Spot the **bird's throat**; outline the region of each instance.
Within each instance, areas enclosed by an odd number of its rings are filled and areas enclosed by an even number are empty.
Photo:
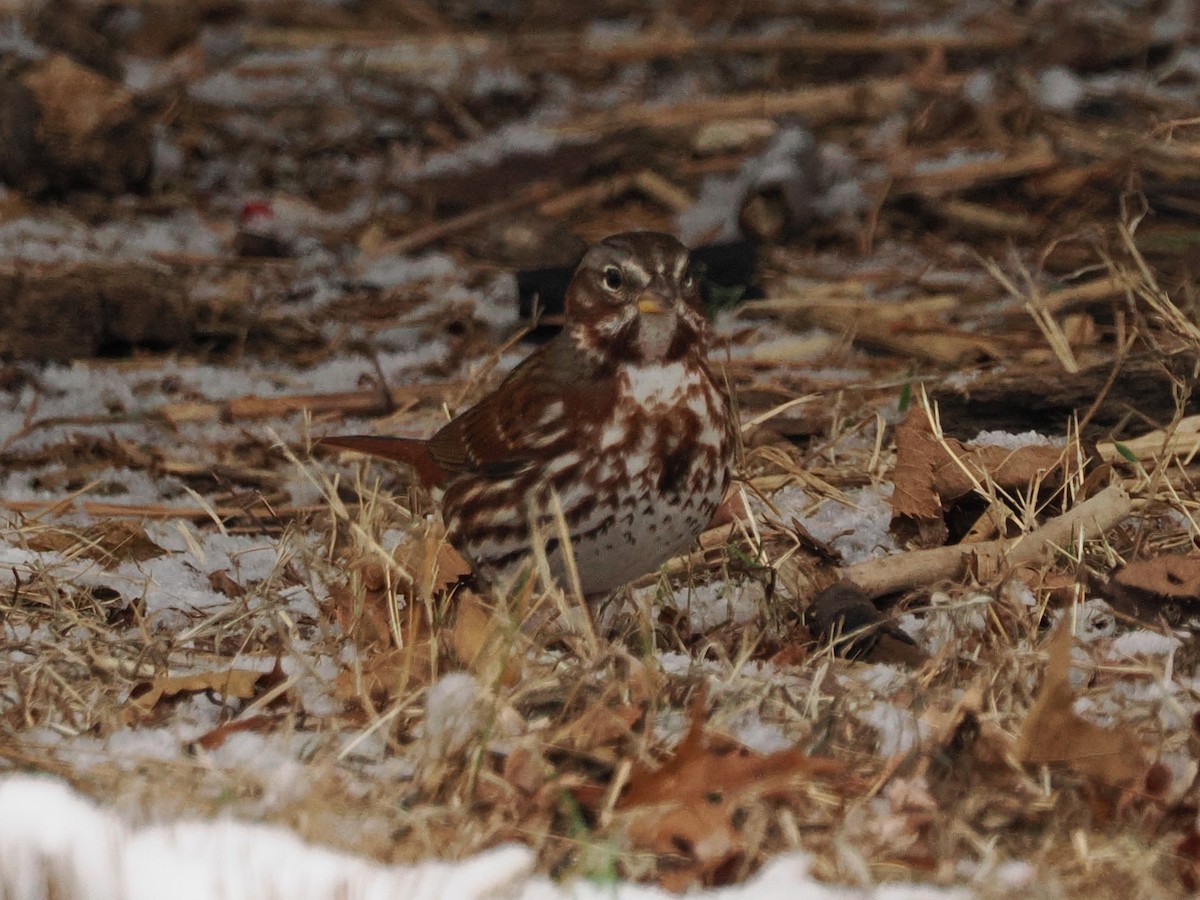
[[[675,315],[658,314],[639,316],[635,340],[642,360],[646,362],[658,362],[666,360],[673,343],[678,327],[678,319]]]

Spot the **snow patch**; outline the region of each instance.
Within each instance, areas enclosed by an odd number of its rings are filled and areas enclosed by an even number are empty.
[[[564,143],[563,138],[554,131],[524,122],[513,122],[451,151],[431,154],[417,171],[407,173],[410,178],[417,178],[455,174],[463,174],[482,167],[496,164],[508,157],[516,155],[547,155]]]
[[[917,161],[912,168],[913,174],[924,175],[931,175],[958,169],[968,165],[996,161],[1002,158],[1002,154],[997,151],[980,151],[956,150],[944,156],[937,158],[928,158]]]
[[[811,508],[811,499],[801,487],[787,487],[770,498],[785,526],[794,517],[817,539],[833,546],[847,565],[897,552],[899,548],[889,530],[892,513],[890,502],[893,484],[867,485],[844,492],[849,504],[833,498],[821,500],[815,510]],[[764,507],[755,507],[760,514],[774,518],[774,514]]]
[[[398,896],[414,900],[483,900],[494,897],[532,900],[672,900],[680,895],[649,886],[579,880],[561,886],[534,874],[534,852],[522,845],[506,844],[456,862],[428,861],[411,865],[386,865],[306,843],[284,828],[225,820],[209,822],[182,821],[132,829],[119,818],[53,779],[19,775],[0,780],[0,895],[13,900],[39,900],[52,895],[63,900],[156,900],[166,896],[187,900],[255,900],[267,896],[304,900],[381,900]],[[966,890],[896,883],[865,889],[830,886],[811,876],[811,857],[802,851],[777,856],[743,884],[688,895],[732,900],[886,900],[967,900]]]
[[[465,673],[450,673],[440,678],[429,688],[426,701],[426,714],[423,724],[423,748],[427,759],[443,759],[461,752],[483,725],[485,698],[480,687],[473,677]]]
[[[974,105],[981,107],[989,107],[995,102],[995,75],[989,71],[979,71],[969,77],[963,87],[963,96]]]
[[[853,713],[861,722],[874,728],[878,734],[878,753],[885,759],[895,755],[909,752],[923,739],[929,736],[932,732],[931,726],[921,721],[909,711],[898,707],[886,701],[878,701]]]
[[[1073,111],[1084,99],[1086,92],[1084,84],[1074,72],[1062,66],[1053,66],[1043,71],[1038,78],[1037,89],[1037,100],[1044,109],[1061,112]]]
[[[1119,634],[1109,645],[1107,656],[1112,659],[1120,659],[1139,656],[1166,656],[1182,646],[1182,641],[1174,635],[1166,635],[1142,629]]]

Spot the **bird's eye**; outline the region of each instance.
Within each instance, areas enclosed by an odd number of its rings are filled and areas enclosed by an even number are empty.
[[[603,271],[603,283],[606,288],[611,291],[619,290],[623,284],[623,277],[620,269],[615,266],[608,266]]]
[[[684,289],[690,289],[694,283],[694,278],[692,272],[689,270],[684,273],[680,283]]]

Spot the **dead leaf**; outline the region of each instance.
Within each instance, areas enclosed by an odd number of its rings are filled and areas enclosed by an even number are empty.
[[[1178,624],[1185,610],[1200,608],[1200,555],[1163,554],[1152,558],[1130,562],[1113,574],[1105,587],[1105,596],[1115,608],[1142,621],[1153,622],[1165,619],[1172,624]]]
[[[947,458],[935,471],[935,486],[944,499],[955,499],[972,491],[976,482],[964,470],[964,466],[981,482],[985,477],[1002,489],[1020,489],[1031,485],[1053,487],[1061,482],[1060,468],[1065,456],[1061,447],[1035,444],[1016,448],[988,445],[962,444],[951,439],[949,445],[963,465]]]
[[[705,733],[704,693],[692,704],[692,726],[667,762],[658,768],[636,765],[615,808],[633,848],[652,851],[661,857],[663,885],[671,890],[682,890],[694,883],[717,884],[746,850],[734,819],[739,809],[756,800],[791,797],[798,786],[811,780],[815,775],[841,773],[845,767],[841,763],[790,750],[762,755],[729,738]]]
[[[914,407],[896,429],[897,462],[894,471],[894,489],[892,500],[894,530],[898,520],[910,519],[920,532],[920,543],[931,546],[943,543],[947,533],[943,517],[942,499],[934,487],[934,471],[946,455],[935,439],[927,416],[924,411]]]
[[[455,619],[449,636],[451,646],[457,659],[486,683],[492,683],[497,679],[505,685],[515,685],[520,679],[522,654],[513,652],[515,643],[522,640],[522,636],[513,633],[509,618],[500,611],[488,607],[481,596],[463,588],[454,597]]]
[[[1194,893],[1200,889],[1200,833],[1194,827],[1176,844],[1174,860],[1177,874],[1182,884],[1189,893]]]
[[[968,687],[948,711],[933,707],[927,708],[921,719],[930,726],[932,731],[931,744],[950,756],[968,750],[972,756],[989,769],[997,772],[1012,767],[1013,751],[1013,737],[991,717],[985,714],[984,688],[981,681]]]
[[[1070,654],[1072,638],[1069,624],[1060,624],[1050,641],[1048,662],[1041,689],[1022,726],[1015,748],[1016,757],[1027,765],[1062,764],[1109,787],[1125,788],[1139,782],[1146,775],[1148,767],[1141,745],[1127,727],[1104,728],[1082,718],[1073,711],[1073,704],[1076,698],[1069,684]]]
[[[606,681],[602,690],[581,709],[569,711],[563,726],[552,735],[548,744],[558,748],[566,748],[615,761],[616,753],[614,746],[632,736],[632,729],[644,718],[651,699],[658,692],[659,684],[654,674],[637,659],[627,656],[624,660],[626,670],[619,677]]]
[[[471,573],[471,567],[461,555],[445,540],[444,530],[439,526],[430,525],[422,531],[414,552],[405,563],[397,555],[397,561],[406,566],[413,577],[418,597],[423,600],[431,599]]]
[[[406,649],[393,649],[372,653],[363,663],[359,669],[347,669],[339,673],[335,681],[335,695],[344,700],[361,700],[368,698],[375,703],[386,703],[391,699],[428,684],[431,680],[428,674],[428,645]]]
[[[594,754],[600,750],[632,736],[634,727],[643,719],[647,706],[647,698],[638,698],[628,702],[598,702],[592,705],[570,723],[567,729],[556,736],[556,745],[572,747]]]
[[[434,657],[435,646],[423,607],[410,607],[399,612],[398,626],[400,646],[376,643],[365,648],[360,667],[343,670],[335,679],[335,695],[344,700],[362,700],[366,698],[376,702],[385,702],[406,695],[414,689],[429,685],[438,674],[437,661]]]
[[[107,569],[111,569],[127,561],[139,562],[159,557],[167,552],[150,539],[141,525],[134,521],[119,519],[109,519],[98,522],[82,531],[65,528],[52,528],[33,532],[28,539],[28,548],[40,551],[54,551],[69,555],[77,555],[96,560]]]
[[[238,719],[223,723],[196,739],[193,743],[207,750],[215,750],[224,744],[230,735],[237,733],[250,731],[262,733],[269,732],[275,721],[274,717],[265,715],[256,715],[242,719]]]
[[[992,484],[1009,491],[1044,485],[1050,487],[1061,482],[1065,457],[1061,448],[1042,445],[1030,445],[1015,449],[991,445],[964,444],[953,438],[936,438],[928,412],[915,406],[896,430],[897,460],[894,472],[893,530],[915,526],[917,542],[926,547],[944,544],[948,532],[944,518],[945,511],[952,502],[974,491],[977,484]]]
[[[535,746],[517,746],[506,756],[503,764],[502,773],[505,780],[524,795],[532,796],[543,787],[547,780],[547,764],[539,748]]]
[[[213,590],[231,598],[238,598],[246,595],[246,589],[229,574],[228,570],[222,569],[210,573],[208,577],[209,583]]]
[[[445,603],[445,592],[471,570],[465,561],[446,541],[442,526],[432,523],[412,530],[393,552],[391,560],[380,561],[377,557],[351,562],[352,576],[348,583],[331,589],[331,605],[335,618],[360,651],[360,664],[338,674],[334,691],[341,699],[382,702],[406,695],[410,690],[427,685],[440,673],[445,651],[453,648],[459,661],[469,665],[485,662],[483,650],[490,646],[492,631],[488,614],[468,603],[460,609],[448,641],[439,643],[429,620],[431,608]],[[505,680],[512,679],[511,660],[505,660]]]
[[[395,587],[388,577],[388,571],[381,563],[367,560],[352,566],[352,575],[348,584],[333,586],[330,593],[331,606],[335,619],[349,638],[361,649],[392,644],[391,622],[389,607],[397,605]]]
[[[139,686],[132,692],[124,713],[127,723],[135,723],[149,718],[160,701],[188,693],[197,693],[211,691],[220,695],[225,699],[249,699],[254,697],[259,682],[271,673],[243,669],[232,668],[221,670],[195,673],[186,675],[159,675],[153,682]]]
[[[1046,569],[1042,566],[1031,564],[1023,564],[1013,570],[1014,577],[1022,582],[1038,597],[1048,596],[1057,607],[1064,607],[1073,602],[1078,588],[1078,578],[1074,572],[1065,572],[1052,569]]]
[[[475,781],[473,798],[476,802],[490,806],[503,806],[509,814],[519,819],[536,812],[548,812],[557,808],[561,800],[563,782],[554,768],[544,757],[536,740],[512,748],[505,754],[494,754],[487,767],[481,769],[479,778]],[[550,781],[552,773],[556,776]]]
[[[446,541],[441,526],[431,525],[414,530],[394,549],[390,563],[373,557],[349,563],[352,575],[348,584],[335,587],[330,592],[336,619],[348,636],[362,649],[377,646],[397,646],[393,617],[396,611],[421,605],[436,598],[470,571],[469,565]]]

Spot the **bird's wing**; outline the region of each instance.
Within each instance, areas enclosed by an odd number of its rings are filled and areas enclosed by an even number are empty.
[[[558,454],[571,442],[587,407],[596,405],[608,382],[595,380],[563,332],[518,365],[494,391],[442,428],[428,443],[429,455],[448,473],[476,473],[491,479],[512,476]]]
[[[603,404],[613,402],[613,383],[588,367],[565,335],[561,333],[517,366],[495,390],[447,424],[428,440],[372,435],[333,436],[319,439],[318,443],[356,451],[411,465],[425,487],[442,487],[455,476],[470,473],[493,479],[510,477],[560,453],[576,439],[578,424],[591,413],[599,413]]]

